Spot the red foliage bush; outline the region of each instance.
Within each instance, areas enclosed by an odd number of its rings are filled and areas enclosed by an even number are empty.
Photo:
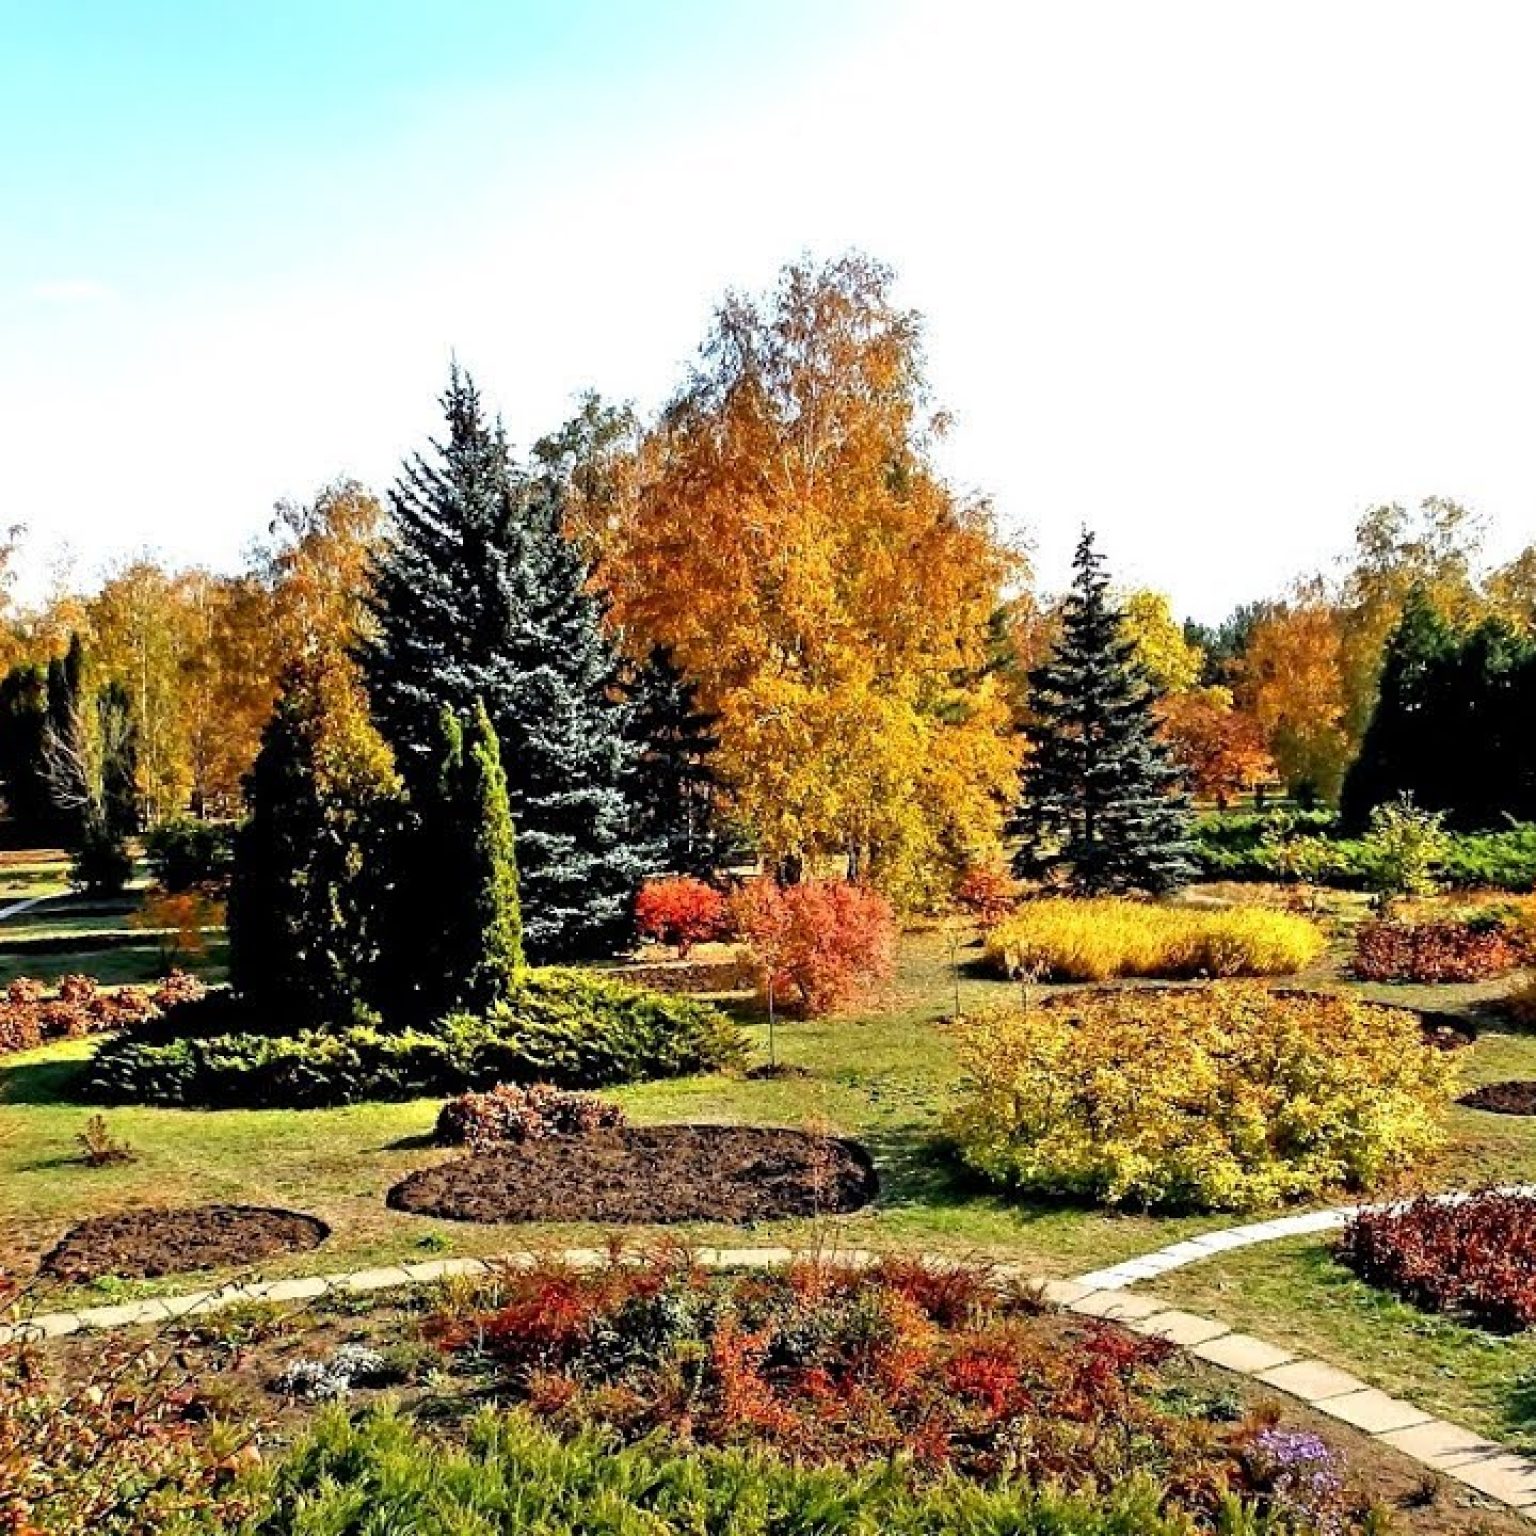
[[[1523,951],[1517,935],[1494,922],[1442,920],[1415,923],[1384,920],[1363,923],[1357,931],[1353,972],[1363,980],[1430,983],[1476,981],[1503,976],[1522,964]]]
[[[640,890],[636,906],[636,924],[642,936],[676,947],[680,959],[686,957],[695,944],[722,937],[727,929],[728,905],[722,893],[699,879],[688,877],[669,877],[647,881]]]
[[[578,1135],[600,1128],[621,1126],[626,1122],[622,1108],[588,1093],[564,1090],[545,1084],[498,1084],[489,1090],[462,1094],[444,1104],[436,1124],[436,1140],[443,1144],[464,1144],[477,1149],[559,1135]]]
[[[1011,913],[1021,898],[1018,884],[1003,866],[997,865],[977,865],[968,870],[956,888],[956,899],[961,908],[970,913],[984,926],[992,926]]]
[[[888,977],[894,968],[896,928],[893,910],[883,896],[868,887],[836,880],[809,880],[787,887],[763,877],[745,885],[732,901],[737,928],[750,945],[760,968],[765,989],[771,987],[776,1003],[790,998],[798,1011],[809,1017],[846,1005],[869,986]]]
[[[53,1040],[75,1038],[127,1027],[156,1018],[173,1005],[200,998],[206,989],[196,978],[175,972],[157,987],[122,987],[106,990],[91,976],[71,975],[61,978],[51,994],[40,981],[18,977],[0,995],[0,1054],[32,1049]]]
[[[1366,1282],[1392,1291],[1426,1310],[1450,1313],[1499,1332],[1516,1332],[1536,1325],[1536,1199],[1488,1191],[1450,1202],[1422,1198],[1405,1205],[1359,1213],[1346,1227],[1336,1254]]]

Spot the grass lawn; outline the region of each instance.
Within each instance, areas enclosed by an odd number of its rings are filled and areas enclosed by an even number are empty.
[[[364,1105],[326,1111],[181,1111],[130,1107],[107,1110],[109,1131],[139,1154],[131,1164],[92,1170],[77,1160],[76,1138],[94,1109],[78,1099],[73,1086],[91,1043],[73,1042],[0,1062],[0,1265],[22,1274],[78,1219],[127,1207],[223,1201],[284,1206],[320,1216],[334,1231],[320,1250],[268,1262],[264,1274],[350,1268],[441,1253],[486,1254],[514,1247],[599,1242],[607,1233],[580,1226],[477,1226],[394,1212],[383,1204],[387,1188],[410,1171],[450,1155],[426,1144],[439,1101]],[[908,933],[897,978],[888,995],[851,1017],[779,1025],[779,1059],[808,1069],[804,1079],[697,1078],[615,1090],[633,1120],[746,1122],[832,1130],[862,1139],[875,1155],[884,1190],[873,1210],[831,1222],[669,1229],[667,1235],[716,1244],[828,1242],[987,1254],[1025,1262],[1040,1274],[1067,1275],[1240,1220],[1229,1216],[1154,1218],[1008,1201],[967,1184],[933,1145],[957,1074],[947,1024],[955,1003],[955,976],[942,932]],[[1536,1341],[1495,1339],[1385,1300],[1333,1265],[1323,1241],[1314,1239],[1212,1260],[1160,1281],[1158,1293],[1355,1369],[1370,1380],[1502,1437],[1536,1442]],[[27,952],[40,935],[68,933],[68,903],[51,904],[0,926],[0,977],[82,970],[110,981],[151,979],[160,961],[153,939],[127,930],[128,902],[115,921],[98,911],[77,913],[82,945],[105,928],[120,948]],[[1456,1109],[1451,1146],[1422,1176],[1431,1189],[1536,1177],[1536,1121]],[[1536,1039],[1493,1028],[1485,1006],[1501,987],[1372,987],[1368,995],[1481,1019],[1484,1033],[1460,1058],[1468,1084],[1536,1074]],[[1347,898],[1331,916],[1337,936],[1329,955],[1300,980],[1307,986],[1353,986],[1341,973],[1349,927],[1363,908]],[[961,951],[960,1003],[966,1011],[1016,994],[1014,986],[978,973],[974,945]],[[94,1288],[89,1298],[187,1288],[182,1280]],[[222,937],[197,964],[210,978],[222,974]],[[743,1021],[760,1053],[766,1053],[765,1024],[749,1011]]]

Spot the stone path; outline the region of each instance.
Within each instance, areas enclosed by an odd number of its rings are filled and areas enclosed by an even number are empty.
[[[1154,1296],[1130,1291],[1124,1287],[1231,1249],[1341,1226],[1350,1211],[1332,1210],[1240,1227],[1175,1244],[1144,1257],[1069,1280],[1034,1280],[1046,1300],[1076,1314],[1114,1321],[1143,1334],[1164,1337],[1196,1357],[1286,1394],[1376,1439],[1413,1460],[1536,1521],[1536,1463],[1390,1395],[1347,1372],[1234,1329],[1217,1319],[1172,1307]],[[302,1303],[327,1295],[382,1291],[533,1264],[551,1256],[524,1252],[492,1259],[454,1258],[275,1281],[254,1281],[161,1298],[35,1316],[0,1328],[0,1344],[138,1325],[157,1325],[250,1303]],[[789,1248],[695,1249],[697,1263],[719,1269],[780,1267],[797,1256]],[[614,1260],[604,1249],[570,1249],[556,1256],[575,1268],[598,1268]],[[867,1265],[877,1257],[868,1250],[841,1250],[833,1255],[840,1264]],[[1029,1280],[1023,1266],[1000,1266],[1000,1277]],[[938,1267],[954,1261],[931,1256],[925,1261]]]

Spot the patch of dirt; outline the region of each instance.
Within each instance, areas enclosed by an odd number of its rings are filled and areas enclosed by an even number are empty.
[[[279,1209],[214,1204],[199,1207],[139,1209],[93,1218],[73,1228],[42,1261],[41,1272],[67,1282],[84,1283],[102,1277],[149,1278],[195,1270],[248,1264],[276,1253],[314,1249],[329,1235],[329,1227],[315,1217]]]
[[[413,1174],[389,1191],[388,1204],[395,1209],[449,1219],[482,1222],[573,1222],[673,1223],[695,1221],[742,1223],[854,1211],[868,1204],[878,1193],[878,1180],[867,1152],[855,1142],[788,1129],[702,1125],[673,1125],[603,1130],[580,1136],[552,1137],[441,1164]]]
[[[1520,1116],[1536,1115],[1536,1080],[1512,1080],[1483,1085],[1461,1097],[1458,1102],[1463,1106],[1498,1114]]]

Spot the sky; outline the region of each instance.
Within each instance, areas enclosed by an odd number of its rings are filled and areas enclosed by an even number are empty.
[[[0,524],[25,523],[24,596],[72,553],[77,581],[142,548],[176,561],[232,568],[278,498],[304,498],[342,474],[385,490],[401,459],[436,429],[436,399],[456,354],[524,446],[561,422],[587,387],[651,410],[676,386],[726,288],[766,289],[786,262],[862,248],[898,271],[898,299],[924,313],[933,395],[956,419],[942,461],[956,484],[991,496],[1005,531],[1030,541],[1041,582],[1061,586],[1078,529],[1091,525],[1120,580],[1167,589],[1181,612],[1208,620],[1341,557],[1358,514],[1377,502],[1453,496],[1485,516],[1495,557],[1536,538],[1536,213],[1531,194],[1536,11],[1515,1],[1295,0],[1283,6],[1185,0],[651,0],[65,0],[0,0]]]

